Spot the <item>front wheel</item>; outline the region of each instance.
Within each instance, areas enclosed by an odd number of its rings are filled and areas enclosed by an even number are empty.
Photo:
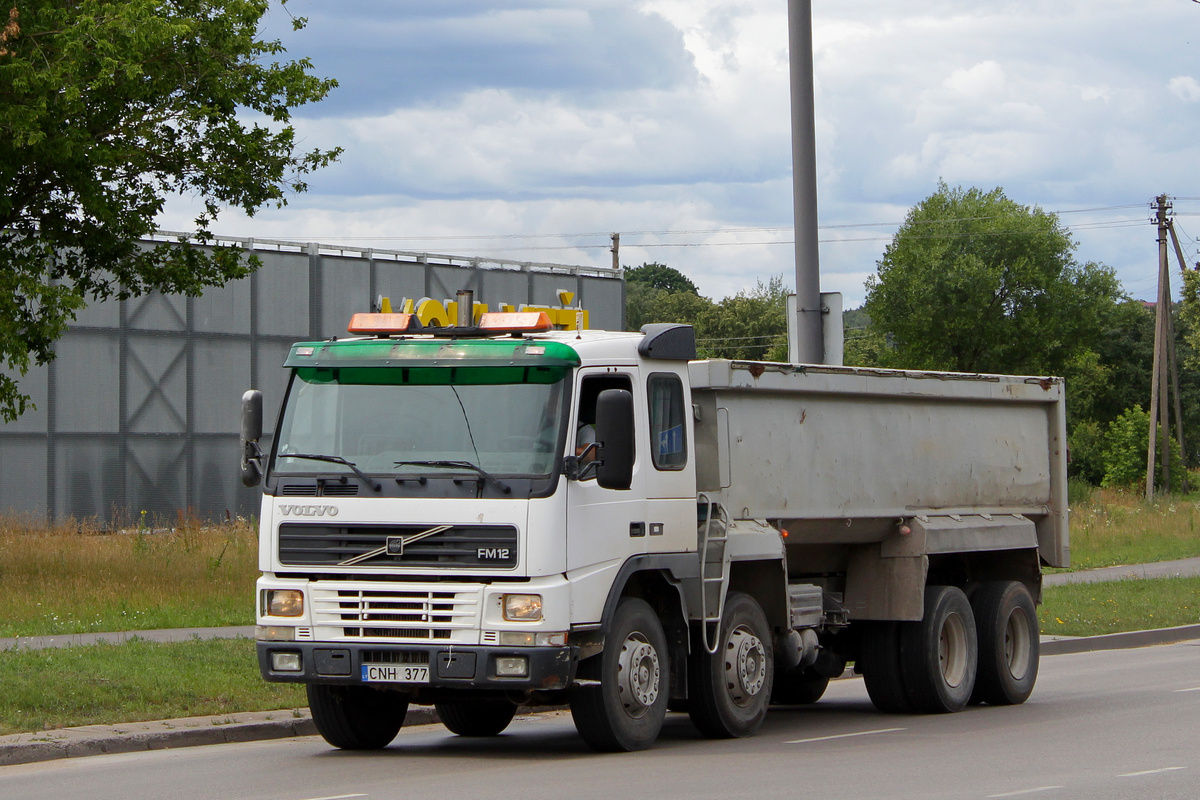
[[[508,700],[502,699],[441,701],[434,704],[442,723],[452,732],[463,737],[489,737],[498,735],[508,727],[515,715],[518,706]]]
[[[380,690],[368,687],[319,684],[308,684],[306,689],[313,720],[321,736],[332,746],[343,749],[358,750],[380,749],[388,745],[395,737],[401,728],[409,703],[408,695],[392,691]]]
[[[1032,693],[1039,666],[1039,633],[1035,604],[1025,584],[1009,581],[984,583],[975,593],[971,601],[978,633],[979,655],[978,677],[971,701],[999,705],[1022,704]]]
[[[728,738],[748,736],[757,731],[764,721],[773,687],[774,663],[770,628],[759,604],[748,594],[731,592],[726,599],[721,625],[717,651],[710,655],[702,646],[694,649],[689,671],[689,714],[698,731],[711,738]]]
[[[650,746],[657,739],[665,717],[669,695],[669,659],[666,638],[656,613],[645,601],[637,598],[625,598],[619,603],[607,635],[603,652],[580,663],[578,678],[582,683],[572,688],[570,702],[573,720],[580,735],[588,745],[597,750],[611,752],[640,750]]]

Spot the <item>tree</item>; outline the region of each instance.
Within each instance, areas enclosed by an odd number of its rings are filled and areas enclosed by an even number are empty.
[[[788,293],[781,276],[774,276],[765,284],[759,279],[754,289],[741,291],[716,303],[691,291],[655,288],[641,281],[627,284],[626,305],[626,328],[638,331],[645,323],[664,322],[685,322],[694,326],[699,355],[703,358],[723,358],[753,360],[786,360],[786,298]],[[662,265],[646,265],[674,271]]]
[[[195,248],[181,243],[138,244],[156,229],[155,220],[169,195],[193,195],[203,202],[194,237],[201,243],[211,242],[210,225],[223,207],[238,207],[251,215],[266,203],[286,204],[285,192],[305,190],[302,176],[336,158],[340,150],[297,150],[290,109],[323,98],[337,83],[311,76],[309,60],[278,62],[283,45],[256,37],[269,0],[15,0],[0,38],[0,316],[0,359],[9,374],[0,374],[0,417],[12,421],[29,403],[14,377],[53,358],[52,344],[87,301],[138,296],[153,291],[193,294],[245,274],[256,264],[232,247]]]
[[[702,318],[697,330],[697,340],[708,357],[750,360],[787,361],[787,334],[786,299],[788,292],[781,274],[770,278],[766,284],[758,280],[753,290],[741,290],[734,296],[723,299],[710,314]]]
[[[669,292],[688,292],[692,294],[698,294],[698,290],[694,283],[680,271],[666,265],[655,262],[650,262],[638,267],[625,269],[625,277],[627,284],[637,284]]]
[[[1096,348],[1122,295],[1113,270],[1095,263],[1078,264],[1071,256],[1076,244],[1054,215],[1013,202],[998,188],[986,193],[978,189],[951,188],[941,181],[936,192],[913,208],[878,262],[877,274],[868,278],[865,308],[876,334],[887,344],[877,349],[884,366],[975,372],[1068,375],[1083,353]]]

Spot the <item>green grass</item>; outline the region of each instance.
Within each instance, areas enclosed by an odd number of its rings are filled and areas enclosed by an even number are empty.
[[[1095,490],[1089,493],[1080,493],[1071,509],[1070,523],[1071,571],[1127,564],[1147,563],[1200,556],[1200,496],[1169,497],[1147,505],[1138,495],[1112,490]]]
[[[254,587],[257,576],[257,538],[254,523],[239,520],[217,525],[204,525],[184,518],[161,532],[150,532],[145,526],[134,525],[122,533],[105,532],[87,524],[71,523],[48,529],[13,518],[0,520],[0,590],[5,598],[5,613],[0,619],[0,637],[191,627],[249,625],[254,623]]]
[[[253,642],[245,639],[160,643],[133,641],[118,645],[100,645],[30,651],[2,651],[0,659],[0,734],[46,730],[84,725],[228,714],[236,712],[302,708],[308,706],[301,685],[266,683],[259,675]]]
[[[1043,634],[1074,636],[1088,636],[1130,631],[1200,624],[1200,577],[1185,577],[1141,580],[1123,580],[1100,583],[1045,587],[1039,615]]]

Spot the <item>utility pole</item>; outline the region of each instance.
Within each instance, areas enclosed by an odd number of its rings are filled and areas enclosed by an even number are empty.
[[[1168,212],[1170,207],[1165,194],[1156,198],[1156,219],[1158,232],[1159,266],[1158,294],[1156,308],[1152,371],[1152,381],[1149,423],[1146,486],[1146,498],[1149,502],[1154,497],[1156,449],[1161,445],[1158,455],[1161,463],[1163,484],[1166,491],[1170,489],[1168,387],[1168,376],[1166,352],[1169,325],[1170,297],[1167,240],[1169,228]],[[1161,425],[1161,443],[1157,442],[1160,436],[1160,416],[1166,424]]]
[[[1184,428],[1182,410],[1181,385],[1179,381],[1178,366],[1175,342],[1175,335],[1172,316],[1168,315],[1167,343],[1168,347],[1168,362],[1171,382],[1174,389],[1174,409],[1176,424],[1176,436],[1180,452],[1184,460],[1184,468],[1182,478],[1182,488],[1185,493],[1189,491],[1188,474],[1186,467],[1187,450],[1185,446]],[[1176,231],[1172,219],[1168,228],[1180,268],[1182,281],[1187,270],[1186,264]]]
[[[794,359],[802,363],[820,364],[825,361],[819,262],[816,177],[815,110],[813,60],[811,0],[788,0],[794,210],[797,308],[796,316],[797,348]]]
[[[620,237],[619,233],[615,232],[611,234],[612,245],[611,249],[612,255],[612,267],[615,271],[620,269],[619,250]]]

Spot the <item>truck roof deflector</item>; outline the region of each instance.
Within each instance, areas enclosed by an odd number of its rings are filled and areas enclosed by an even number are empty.
[[[672,360],[691,360],[697,358],[694,328],[690,325],[671,323],[652,323],[642,326],[641,331],[646,335],[638,347],[639,354],[646,358]]]

